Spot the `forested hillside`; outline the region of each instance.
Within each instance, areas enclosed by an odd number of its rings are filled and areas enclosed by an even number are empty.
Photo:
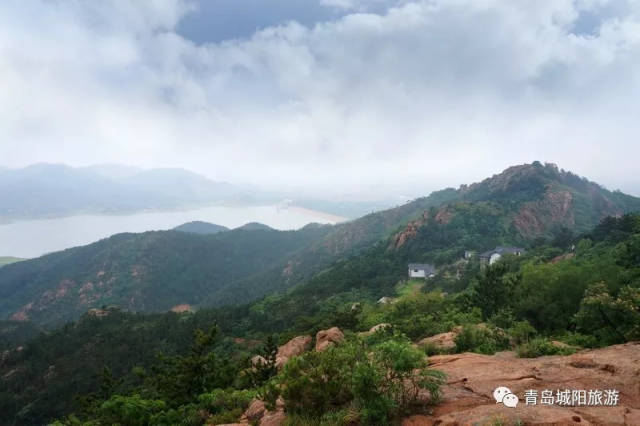
[[[244,302],[281,288],[278,282],[252,281],[251,278],[268,271],[275,270],[281,274],[290,256],[327,234],[329,228],[321,226],[309,226],[297,231],[249,231],[241,230],[225,232],[214,235],[200,235],[175,231],[162,231],[139,234],[120,234],[87,246],[71,249],[3,267],[0,271],[0,316],[17,320],[29,320],[39,324],[54,325],[77,318],[91,308],[114,305],[130,311],[166,311],[179,304],[199,305],[205,300],[212,305]]]
[[[15,424],[36,424],[74,412],[81,419],[93,419],[101,424],[140,422],[144,424],[170,424],[180,418],[190,424],[236,421],[253,397],[273,398],[282,383],[298,392],[281,394],[292,417],[315,425],[322,418],[335,424],[347,424],[354,416],[365,424],[387,421],[417,408],[403,407],[401,411],[359,391],[356,378],[356,388],[344,388],[349,372],[339,367],[358,361],[359,345],[370,348],[376,357],[392,354],[394,360],[407,356],[408,365],[419,366],[407,341],[419,342],[424,353],[473,351],[485,354],[512,348],[521,357],[571,353],[582,347],[596,347],[640,339],[640,215],[627,215],[620,218],[608,218],[590,232],[574,237],[546,240],[519,257],[507,257],[491,267],[481,268],[476,260],[460,260],[440,268],[438,275],[423,286],[382,272],[390,265],[381,259],[398,255],[384,244],[379,253],[371,250],[371,276],[359,277],[359,271],[366,263],[360,255],[339,263],[310,282],[283,295],[242,306],[180,314],[172,313],[146,315],[126,313],[116,309],[98,310],[84,316],[80,321],[43,335],[18,349],[5,352],[0,369],[4,392],[0,396],[1,408]],[[250,355],[261,354],[267,358],[276,343],[284,343],[295,335],[312,334],[335,325],[347,333],[345,343],[322,353],[311,352],[284,370],[261,370],[258,376],[246,373]],[[326,387],[300,380],[315,371],[325,371]],[[352,334],[384,322],[391,328],[363,338]],[[442,332],[451,335],[452,346],[437,346],[427,338]],[[395,303],[379,304],[375,302],[380,293],[395,298]],[[212,372],[205,383],[190,374],[204,370]],[[216,324],[220,328],[215,338],[195,330],[209,330]],[[371,363],[371,374],[381,374],[381,364]],[[386,276],[389,281],[369,279],[377,275]],[[165,354],[158,359],[153,355],[157,350]],[[75,424],[71,417],[64,423]],[[274,334],[275,343],[267,341]]]
[[[174,230],[178,231],[205,235],[214,234],[221,232],[228,231],[229,228],[222,226],[206,222],[200,221],[194,221],[192,222],[185,223],[174,228]]]
[[[374,295],[384,295],[404,273],[408,262],[430,262],[439,266],[456,262],[465,250],[484,251],[499,245],[535,246],[551,239],[567,239],[596,225],[603,217],[640,209],[640,199],[617,192],[610,192],[591,182],[549,164],[536,163],[512,167],[477,184],[439,191],[392,209],[370,214],[354,221],[332,226],[309,225],[300,231],[279,232],[259,224],[248,224],[236,230],[209,235],[179,232],[158,232],[118,235],[96,243],[0,268],[0,317],[30,321],[42,324],[58,324],[78,317],[88,309],[108,305],[134,311],[161,311],[187,304],[197,308],[235,304],[283,291],[297,284],[308,282],[321,289],[329,282],[345,290],[366,287]]]

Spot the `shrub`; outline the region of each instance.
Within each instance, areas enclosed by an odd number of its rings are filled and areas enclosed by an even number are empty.
[[[201,407],[205,409],[213,415],[212,421],[216,424],[221,423],[233,423],[239,418],[249,405],[253,398],[256,397],[256,392],[247,390],[232,390],[216,389],[211,392],[202,394],[197,397]]]
[[[515,343],[517,345],[529,342],[530,337],[534,336],[537,332],[536,330],[528,321],[524,320],[525,321],[519,321],[514,323],[512,327],[510,327],[508,331]]]
[[[385,424],[395,417],[408,411],[417,400],[420,389],[427,389],[435,401],[439,395],[439,387],[443,380],[443,373],[426,369],[426,358],[420,350],[411,346],[410,341],[403,336],[397,334],[377,344],[368,344],[366,340],[354,338],[321,352],[310,352],[302,356],[290,360],[275,380],[281,387],[287,410],[295,415],[305,415],[316,419],[316,425],[323,416],[329,421],[327,414],[355,408],[362,424]]]
[[[527,343],[522,344],[517,347],[516,351],[519,357],[524,358],[532,358],[549,355],[568,355],[575,352],[575,348],[554,345],[548,338],[535,338]]]
[[[502,330],[495,327],[482,324],[476,325],[464,325],[455,340],[456,348],[456,352],[475,352],[485,354],[491,354],[509,348],[509,341],[507,335]]]
[[[559,340],[569,345],[587,348],[593,348],[599,346],[598,340],[595,336],[591,335],[582,334],[577,332],[567,332],[558,338]]]

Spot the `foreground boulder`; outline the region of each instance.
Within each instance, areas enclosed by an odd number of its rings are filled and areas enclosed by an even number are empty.
[[[342,331],[337,327],[333,327],[327,330],[322,330],[317,333],[316,338],[316,351],[323,351],[336,343],[340,342],[344,339],[344,335]]]
[[[311,345],[312,341],[312,337],[307,335],[305,336],[297,336],[290,340],[284,345],[279,347],[277,352],[276,359],[276,365],[279,369],[292,357],[300,355],[309,349]]]
[[[430,368],[439,370],[447,374],[447,384],[442,387],[442,399],[429,416],[413,416],[404,420],[404,426],[494,424],[557,425],[640,425],[640,341],[599,349],[582,351],[571,356],[548,356],[531,359],[517,358],[513,352],[503,352],[490,356],[471,353],[434,356],[430,357]],[[540,404],[542,390],[552,390],[555,399],[557,390],[619,390],[619,400],[617,405],[581,406],[549,405]],[[514,409],[498,403],[493,399],[493,391],[500,386],[508,387],[520,400]],[[537,405],[526,405],[524,393],[528,390],[538,390]]]

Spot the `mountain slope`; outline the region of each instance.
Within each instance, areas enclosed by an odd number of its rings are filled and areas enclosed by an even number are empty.
[[[111,304],[132,310],[150,311],[167,310],[176,305],[218,306],[244,302],[306,282],[315,287],[320,298],[352,289],[362,289],[373,295],[385,295],[405,273],[407,262],[430,262],[440,266],[456,261],[465,250],[486,250],[499,245],[529,245],[539,238],[548,239],[567,230],[576,234],[594,226],[603,217],[640,209],[640,199],[616,192],[610,192],[593,183],[551,165],[533,164],[510,167],[500,174],[473,185],[439,191],[401,206],[365,216],[357,220],[333,226],[308,225],[300,231],[282,232],[264,229],[248,232],[242,229],[206,236],[176,232],[160,232],[119,235],[88,246],[69,250],[0,269],[0,317],[29,318],[42,323],[53,323],[75,318],[89,308]],[[298,302],[303,306],[313,301],[302,297]]]
[[[229,302],[245,302],[271,291],[269,285],[254,287],[249,295],[243,293],[241,281],[247,277],[259,275],[264,270],[282,268],[287,258],[326,234],[327,227],[308,227],[298,231],[230,231],[212,235],[201,235],[172,231],[149,232],[141,234],[120,234],[87,246],[67,250],[0,268],[0,317],[33,321],[40,324],[51,325],[76,318],[90,308],[112,305],[135,311],[164,311],[180,304],[199,305],[205,296],[214,306],[219,298]]]
[[[13,263],[18,262],[24,260],[24,259],[13,257],[0,257],[0,267]]]
[[[527,366],[552,361],[573,371],[568,375],[590,377],[597,373],[602,379],[632,377],[625,367],[637,352],[637,345],[625,345],[636,352],[619,354],[624,346],[565,358],[541,358],[536,361],[504,356],[503,350],[515,349],[519,355],[527,357],[572,352],[576,346],[590,347],[637,340],[640,313],[633,309],[640,296],[640,215],[629,215],[619,219],[607,219],[580,242],[576,251],[557,259],[561,247],[543,246],[494,267],[494,271],[504,271],[505,282],[491,280],[487,283],[512,286],[516,296],[504,301],[516,317],[501,315],[489,319],[481,317],[482,302],[474,295],[474,284],[461,294],[444,294],[440,291],[400,295],[394,304],[376,304],[372,295],[380,282],[359,279],[354,273],[368,265],[364,261],[351,271],[334,266],[336,273],[325,272],[312,281],[283,295],[271,296],[249,305],[201,310],[195,313],[132,314],[115,309],[98,309],[55,331],[42,333],[22,348],[0,353],[0,409],[8,424],[41,425],[74,412],[81,418],[99,415],[96,411],[87,411],[84,402],[98,398],[98,406],[111,395],[134,395],[122,409],[136,413],[146,410],[146,400],[138,395],[151,395],[155,381],[140,381],[140,373],[154,374],[155,352],[162,351],[167,355],[192,353],[190,342],[196,329],[208,330],[215,324],[219,325],[223,337],[214,348],[214,354],[233,364],[221,367],[231,379],[240,377],[239,371],[248,367],[250,358],[260,352],[260,342],[275,334],[280,345],[301,334],[315,335],[316,331],[338,326],[350,336],[384,322],[395,328],[393,333],[381,333],[363,338],[384,342],[402,332],[419,345],[424,337],[448,335],[454,347],[425,346],[428,351],[456,351],[456,356],[430,357],[430,364],[451,374],[444,392],[457,388],[470,367],[478,370],[469,378],[482,385],[482,377],[490,378],[482,392],[491,396],[496,368],[517,370],[513,381],[521,384]],[[207,397],[192,397],[190,408],[198,425],[204,423],[207,413],[220,413],[215,401],[231,401],[240,394],[225,385]],[[434,415],[447,417],[451,407],[473,408],[480,404],[495,411],[484,396],[470,404],[453,396],[445,399]],[[327,379],[351,364],[342,357],[332,356],[320,371]],[[186,370],[174,368],[160,370],[163,377],[172,386]],[[611,293],[585,294],[585,289],[603,288],[605,281]],[[377,246],[382,254],[392,255],[398,251],[387,247],[390,240]],[[165,405],[148,405],[153,409],[183,403],[169,397]],[[468,353],[475,352],[490,354],[497,351],[503,354],[487,365],[493,358]],[[235,423],[246,406],[223,420]],[[0,346],[3,328],[15,328],[17,323],[0,324]],[[239,381],[240,388],[254,390],[255,384]],[[549,380],[557,382],[557,372],[547,370]],[[594,362],[592,355],[606,352],[608,356]],[[468,360],[480,360],[485,359],[477,365],[462,365]],[[569,333],[563,319],[575,321]],[[522,335],[522,324],[536,326]],[[544,309],[531,309],[531,302],[544,305]],[[468,270],[464,274],[476,275],[477,270]],[[537,318],[545,319],[547,326],[537,322]],[[285,384],[296,383],[294,375]],[[248,392],[247,403],[256,394]],[[606,309],[607,316],[601,317],[602,308]],[[536,353],[522,349],[538,348]],[[116,422],[110,416],[107,425]],[[362,257],[356,256],[340,265]]]

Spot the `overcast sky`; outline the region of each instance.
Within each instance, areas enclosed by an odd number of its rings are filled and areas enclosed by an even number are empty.
[[[111,162],[148,167],[184,167],[218,180],[281,187],[302,186],[332,194],[338,192],[423,195],[434,189],[476,181],[512,165],[537,160],[551,162],[608,186],[640,195],[640,1],[594,0],[428,0],[210,0],[194,1],[68,0],[3,0],[0,4],[0,166],[18,167],[37,162],[59,162],[76,165]]]

